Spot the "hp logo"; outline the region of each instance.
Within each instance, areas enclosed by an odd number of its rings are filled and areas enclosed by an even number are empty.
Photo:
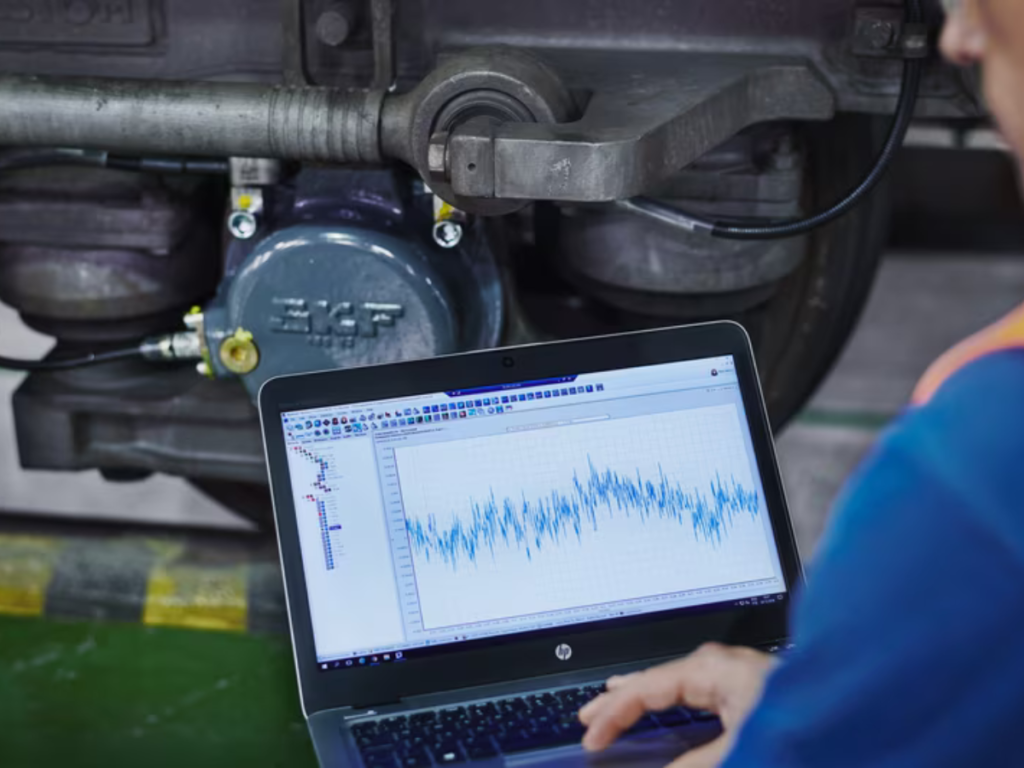
[[[558,659],[562,661],[568,661],[572,655],[572,648],[567,644],[559,644],[555,650],[555,654]]]

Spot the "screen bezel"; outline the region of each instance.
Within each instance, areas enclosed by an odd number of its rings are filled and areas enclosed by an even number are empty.
[[[267,464],[275,468],[270,477],[297,670],[305,714],[341,707],[361,708],[395,702],[405,697],[684,653],[710,640],[756,647],[786,638],[789,600],[803,577],[749,338],[741,326],[728,321],[708,324],[480,352],[386,365],[355,368],[271,379],[261,389],[259,401]],[[569,626],[531,634],[520,641],[514,637],[458,643],[450,654],[413,658],[399,664],[321,672],[317,662],[281,417],[286,412],[575,375],[725,356],[733,357],[787,591],[785,599],[770,605],[703,611],[686,608],[629,620]],[[563,641],[572,644],[572,658],[562,662],[553,651]]]

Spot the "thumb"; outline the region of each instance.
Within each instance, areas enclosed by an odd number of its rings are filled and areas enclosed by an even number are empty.
[[[666,768],[717,768],[725,758],[731,743],[723,734],[713,741],[700,747],[687,752],[669,764]]]

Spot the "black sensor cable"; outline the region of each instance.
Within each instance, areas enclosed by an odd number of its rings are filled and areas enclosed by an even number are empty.
[[[31,360],[14,359],[0,356],[0,369],[25,372],[56,371],[75,369],[120,359],[138,357],[142,354],[138,347],[133,347],[102,352],[90,353],[76,357],[61,359]]]
[[[697,233],[705,233],[717,238],[737,240],[763,240],[787,238],[805,234],[832,222],[846,214],[864,200],[883,178],[903,144],[914,115],[924,66],[923,59],[915,58],[904,61],[901,91],[896,112],[889,134],[878,158],[869,174],[840,201],[827,210],[808,218],[762,225],[743,225],[709,220],[642,197],[621,201],[619,208]],[[920,0],[907,0],[907,23],[917,26],[924,21]]]
[[[192,329],[147,338],[135,346],[81,354],[70,357],[57,357],[41,360],[14,359],[0,356],[0,369],[27,372],[48,372],[68,370],[119,360],[136,358],[152,361],[178,363],[207,359],[207,353],[199,331]]]
[[[0,152],[0,171],[6,171],[51,166],[81,166],[163,174],[190,174],[227,175],[230,171],[228,161],[220,159],[139,157],[122,156],[102,151],[67,149],[20,149]]]

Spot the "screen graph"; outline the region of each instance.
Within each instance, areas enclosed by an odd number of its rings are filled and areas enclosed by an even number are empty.
[[[767,525],[735,404],[624,418],[610,419],[395,449],[395,454],[424,627],[429,629],[500,620],[771,578],[774,573]]]
[[[609,468],[599,471],[587,456],[588,471],[585,481],[574,473],[566,495],[555,489],[548,495],[532,500],[525,496],[497,501],[493,494],[484,503],[471,499],[469,523],[454,515],[446,525],[430,514],[425,525],[421,520],[406,522],[413,548],[427,560],[440,558],[456,572],[461,562],[475,564],[479,553],[495,558],[495,547],[518,548],[530,560],[545,547],[557,547],[572,536],[581,544],[584,527],[597,532],[604,515],[624,514],[627,518],[636,513],[638,523],[645,524],[651,516],[670,519],[683,526],[691,525],[697,538],[717,547],[731,529],[734,516],[743,512],[756,516],[760,508],[758,493],[746,489],[732,477],[727,485],[718,474],[712,479],[706,494],[697,489],[688,491],[668,479],[659,465],[657,480],[646,479],[638,472],[634,475],[622,475]]]

